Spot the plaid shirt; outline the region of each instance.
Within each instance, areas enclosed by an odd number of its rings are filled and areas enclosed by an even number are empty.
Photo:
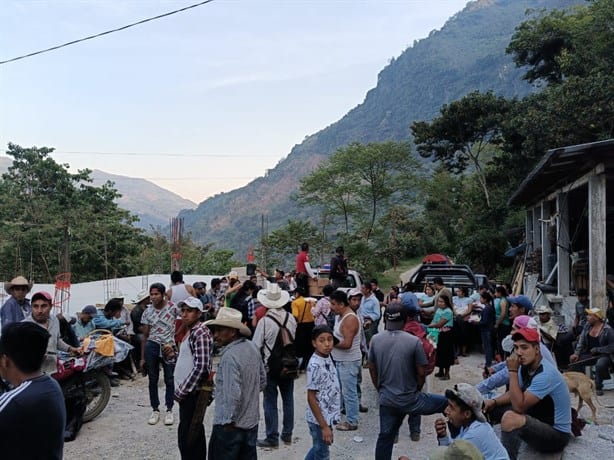
[[[202,323],[197,323],[190,331],[187,339],[189,348],[192,354],[193,365],[190,372],[182,382],[177,382],[175,392],[175,397],[180,400],[184,398],[206,380],[211,372],[211,358],[213,347],[213,341],[210,329]],[[182,358],[178,357],[178,362]]]
[[[249,320],[253,319],[255,312],[256,309],[261,306],[261,304],[258,300],[257,298],[251,297],[248,301],[247,306],[248,304],[248,318]]]

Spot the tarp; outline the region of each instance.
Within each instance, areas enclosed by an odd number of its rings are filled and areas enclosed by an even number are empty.
[[[427,255],[423,258],[422,263],[427,264],[451,264],[453,263],[451,259],[447,256],[440,254],[431,254]]]

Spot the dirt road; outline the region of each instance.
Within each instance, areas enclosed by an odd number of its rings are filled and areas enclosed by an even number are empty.
[[[155,426],[149,426],[146,421],[150,413],[147,391],[147,379],[139,376],[134,382],[122,382],[121,386],[113,389],[113,395],[107,408],[101,416],[89,424],[84,425],[76,441],[65,444],[65,459],[179,459],[176,437],[177,426],[166,427],[161,423]],[[336,432],[331,452],[331,459],[373,459],[379,424],[376,393],[370,381],[367,370],[363,370],[363,404],[369,407],[369,412],[363,415],[358,430],[354,432]],[[614,429],[610,423],[614,414],[614,409],[598,406],[598,420],[606,425],[588,425],[582,437],[572,440],[562,458],[604,459],[611,458],[614,446]],[[269,450],[259,449],[258,454],[261,459],[303,459],[312,444],[304,418],[306,404],[305,375],[301,375],[295,384],[295,427],[292,446],[281,445],[278,449]],[[394,460],[400,455],[407,455],[414,460],[427,458],[430,451],[437,444],[433,424],[435,416],[422,418],[422,436],[419,442],[410,441],[407,423],[401,429],[399,443],[395,446],[393,454]],[[439,393],[459,382],[475,383],[480,379],[482,355],[476,353],[466,358],[461,358],[461,364],[451,368],[451,380],[446,382],[430,377],[427,382],[428,391]],[[614,405],[614,391],[607,391],[600,401],[605,405]],[[213,406],[210,406],[205,421],[207,436],[210,432]],[[260,438],[264,433],[264,421],[261,413]],[[580,416],[590,417],[590,411],[583,408]],[[174,411],[177,422],[179,409],[175,407]],[[161,386],[160,395],[164,394]]]

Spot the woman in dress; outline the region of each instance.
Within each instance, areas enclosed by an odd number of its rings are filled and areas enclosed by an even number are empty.
[[[439,295],[437,302],[437,309],[434,316],[433,322],[427,327],[438,330],[437,339],[437,349],[436,364],[439,368],[438,373],[434,375],[443,380],[450,380],[449,372],[450,366],[454,364],[454,347],[453,316],[454,318],[452,303],[451,299],[446,295]]]

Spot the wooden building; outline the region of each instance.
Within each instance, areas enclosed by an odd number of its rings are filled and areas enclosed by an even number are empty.
[[[607,308],[607,274],[614,274],[614,244],[609,244],[614,231],[614,139],[549,150],[509,199],[508,204],[525,207],[526,213],[526,239],[527,247],[525,279],[533,273],[542,282],[551,285],[558,295],[564,299],[575,294],[575,289],[588,288],[592,307]]]

